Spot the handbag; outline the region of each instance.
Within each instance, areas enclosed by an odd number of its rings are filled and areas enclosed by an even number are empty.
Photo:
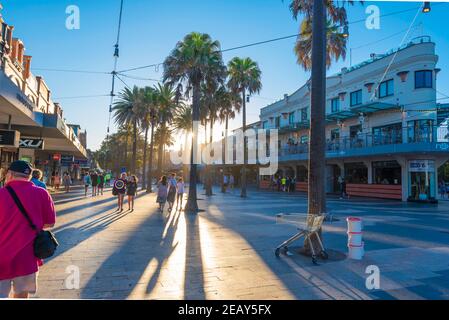
[[[11,186],[7,186],[6,188],[10,194],[13,199],[19,210],[27,220],[30,226],[33,230],[37,232],[33,245],[34,249],[34,254],[37,258],[42,259],[46,259],[53,256],[59,244],[54,234],[50,231],[43,231],[45,230],[38,231],[36,226],[32,221],[17,195]]]

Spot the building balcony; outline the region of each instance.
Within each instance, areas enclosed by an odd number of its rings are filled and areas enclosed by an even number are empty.
[[[444,152],[449,152],[449,131],[447,126],[432,127],[423,127],[418,129],[405,128],[402,132],[394,132],[386,134],[381,134],[361,133],[354,137],[344,137],[326,141],[326,158],[333,158],[356,157],[396,154]],[[279,161],[308,160],[309,144],[299,144],[284,145],[279,152]]]

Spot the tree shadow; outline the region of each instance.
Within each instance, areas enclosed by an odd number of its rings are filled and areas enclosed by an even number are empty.
[[[206,298],[204,288],[204,282],[202,249],[199,225],[199,218],[198,214],[186,214],[185,213],[186,230],[186,242],[184,284],[184,300],[203,300]]]
[[[157,261],[157,266],[147,283],[145,292],[148,294],[155,289],[164,264],[171,255],[178,245],[174,241],[175,235],[178,228],[179,218],[179,214],[175,212],[168,216],[165,216],[154,209],[151,214],[133,230],[129,230],[130,236],[103,263],[99,267],[92,276],[86,285],[81,291],[81,298],[98,298],[102,291],[108,293],[108,297],[114,299],[126,299],[132,292],[140,279],[144,274],[151,261]],[[88,228],[88,230],[96,229],[98,226]],[[112,221],[116,221],[116,216]],[[105,223],[103,220],[100,225]]]

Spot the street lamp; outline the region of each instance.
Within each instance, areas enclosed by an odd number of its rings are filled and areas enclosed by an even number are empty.
[[[424,2],[424,5],[422,11],[424,13],[429,13],[431,11],[430,2]]]

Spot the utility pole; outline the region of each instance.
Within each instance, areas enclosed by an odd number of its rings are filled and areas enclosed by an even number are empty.
[[[308,214],[320,215],[326,213],[325,174],[325,112],[326,90],[326,12],[324,0],[314,0],[312,22],[312,66],[311,107],[310,130],[309,165],[308,205]]]

